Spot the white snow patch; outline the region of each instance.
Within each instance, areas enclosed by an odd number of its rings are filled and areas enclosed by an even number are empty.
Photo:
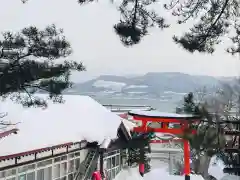
[[[219,179],[222,180],[240,180],[240,177],[239,176],[226,174],[223,178]]]
[[[181,93],[170,91],[164,91],[164,94],[169,94],[182,95],[186,95],[188,93]]]
[[[156,168],[158,169],[154,169],[149,172],[150,173],[145,174],[144,179],[145,180],[159,180],[159,178],[168,180],[184,180],[185,177],[183,176],[171,175],[165,170],[167,169],[161,168]],[[191,180],[204,180],[202,176],[198,175],[189,175],[191,176]]]
[[[208,169],[208,173],[217,179],[220,180],[226,175],[223,171],[224,167],[225,167],[223,162],[220,160],[215,157],[217,156],[213,156],[211,159],[209,168]]]
[[[129,94],[147,94],[147,92],[141,92],[135,91],[137,92],[131,91],[133,92],[126,92]]]
[[[114,179],[115,180],[157,180],[161,179],[165,180],[184,180],[185,177],[183,176],[170,175],[168,171],[167,173],[167,169],[166,167],[153,169],[148,173],[143,176],[145,177],[141,177],[141,176],[137,167],[135,168],[130,168],[122,170]],[[202,176],[198,175],[191,175],[191,180],[204,180]]]
[[[114,90],[120,91],[125,85],[126,87],[126,84],[125,83],[110,81],[100,80],[98,80],[94,82],[93,86],[98,87],[108,88]]]
[[[148,86],[146,85],[130,85],[124,88],[126,89],[139,88],[148,88]]]
[[[177,118],[191,118],[195,117],[193,115],[183,114],[170,113],[157,111],[156,110],[148,111],[141,111],[133,110],[128,113],[131,115],[140,115],[145,116],[158,117],[162,117]]]
[[[144,179],[139,173],[139,172],[138,168],[126,168],[128,169],[124,169],[120,172],[119,173],[114,179],[115,180],[144,180]]]
[[[6,112],[9,114],[3,120],[14,122],[21,122],[16,126],[19,130],[18,134],[9,135],[8,137],[1,139],[0,144],[1,147],[0,152],[1,156],[13,154],[61,144],[71,142],[78,142],[85,139],[90,142],[95,141],[102,143],[104,139],[108,138],[112,139],[117,137],[117,129],[121,123],[121,119],[117,114],[113,113],[88,96],[70,95],[64,95],[65,104],[55,104],[49,100],[47,109],[37,108],[25,108],[20,105],[13,102],[9,99],[3,102],[0,102],[0,106],[1,112]]]

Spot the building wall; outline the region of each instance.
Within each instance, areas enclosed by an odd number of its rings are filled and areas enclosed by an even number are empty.
[[[122,167],[126,164],[126,162],[123,157],[121,157],[123,153],[123,150],[115,150],[104,154],[104,169],[106,173],[107,177],[108,180],[111,180],[115,178],[117,174],[121,171]]]
[[[16,159],[12,159],[3,161],[0,161],[0,180],[73,180],[75,174],[79,168],[80,164],[86,157],[88,150],[86,149],[80,149],[80,147],[85,147],[84,143],[74,145],[67,149],[69,153],[66,152],[66,148],[61,148],[50,151],[42,152],[37,154],[35,160],[35,155],[30,155],[22,157],[17,160],[17,164],[15,163]]]
[[[17,164],[15,164],[15,159],[6,160],[4,161],[0,161],[0,180],[74,180],[74,175],[76,175],[80,165],[85,159],[88,153],[88,149],[81,149],[80,151],[80,146],[76,145],[68,149],[70,153],[66,153],[66,148],[62,148],[54,150],[54,152],[50,151],[42,152],[37,154],[35,159],[35,155],[30,155],[22,157],[17,160]],[[123,150],[113,150],[115,151],[108,152],[104,154],[104,169],[108,178],[108,180],[112,180],[120,171],[123,165],[127,163],[125,158],[121,157]],[[85,147],[82,143],[81,147]],[[55,155],[52,156],[52,152]]]
[[[20,166],[2,171],[0,171],[0,179],[3,180],[52,180],[50,179],[57,180],[73,180],[74,175],[79,167],[80,163],[80,157],[81,152],[80,151],[76,151],[76,152],[71,153],[53,158],[51,158],[41,161]]]

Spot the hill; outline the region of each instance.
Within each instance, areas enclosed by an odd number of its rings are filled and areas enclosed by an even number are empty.
[[[73,94],[81,94],[104,95],[113,95],[117,96],[121,95],[128,96],[134,96],[155,97],[168,98],[168,96],[185,94],[189,92],[194,91],[203,87],[212,88],[218,86],[222,82],[224,78],[217,78],[209,76],[198,76],[181,73],[175,72],[150,72],[144,75],[129,77],[109,75],[102,75],[97,78],[91,80],[83,83],[79,83],[74,85],[75,86],[64,93]]]

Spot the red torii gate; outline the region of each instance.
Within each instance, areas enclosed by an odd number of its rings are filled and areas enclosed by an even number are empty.
[[[156,111],[130,111],[128,114],[133,117],[133,120],[136,120],[141,121],[141,126],[137,127],[136,127],[132,130],[135,132],[154,132],[165,133],[177,135],[183,134],[187,130],[189,130],[189,125],[198,121],[199,121],[199,117],[198,116],[183,114],[168,113],[164,113]],[[186,140],[182,140],[184,145],[184,162],[185,166],[184,170],[185,176],[185,180],[190,180],[190,149],[189,142]],[[148,126],[149,122],[150,124],[152,122],[157,122],[161,124],[161,128],[153,128]],[[179,124],[181,128],[171,128],[169,127],[169,123]],[[195,134],[197,130],[190,130],[190,134],[191,133]]]

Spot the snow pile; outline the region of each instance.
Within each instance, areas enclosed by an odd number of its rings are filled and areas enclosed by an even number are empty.
[[[145,177],[142,177],[139,173],[138,168],[130,168],[122,170],[115,178],[114,180],[157,180],[161,179],[166,180],[184,180],[185,177],[183,176],[169,175],[169,172],[167,172],[167,168],[165,167],[161,168],[152,169],[149,173],[148,173],[143,176]],[[199,175],[191,175],[191,180],[205,180]]]
[[[216,158],[216,156],[212,157],[208,171],[210,175],[211,175],[217,179],[218,180],[240,180],[240,176],[230,175],[228,174],[223,172],[223,170],[225,166],[223,162],[224,161],[220,161],[222,160]]]
[[[152,170],[144,176],[144,180],[157,180],[161,179],[172,180],[184,180],[185,178],[185,176],[170,175],[169,172],[165,171],[167,170],[163,168],[157,168]],[[191,175],[191,180],[204,180],[202,176],[198,175]]]
[[[6,112],[9,114],[3,120],[14,122],[21,122],[16,126],[19,130],[18,135],[11,135],[0,140],[0,145],[1,147],[0,152],[1,156],[28,151],[71,142],[78,142],[82,140],[95,141],[102,143],[104,139],[112,139],[117,137],[117,130],[121,123],[121,118],[117,115],[113,113],[88,96],[68,95],[64,95],[65,104],[56,104],[49,100],[47,109],[37,108],[25,108],[20,105],[8,100],[0,103],[1,112]]]
[[[214,157],[211,158],[210,165],[208,171],[208,173],[214,177],[218,180],[220,180],[226,175],[223,172],[224,167],[224,163],[220,160],[217,159],[215,155]]]
[[[227,174],[228,175],[224,175],[223,179],[222,177],[221,180],[240,180],[240,176],[231,175]]]
[[[126,168],[128,169],[124,169],[113,179],[116,180],[144,180],[144,179],[139,173],[139,172],[138,168]]]

